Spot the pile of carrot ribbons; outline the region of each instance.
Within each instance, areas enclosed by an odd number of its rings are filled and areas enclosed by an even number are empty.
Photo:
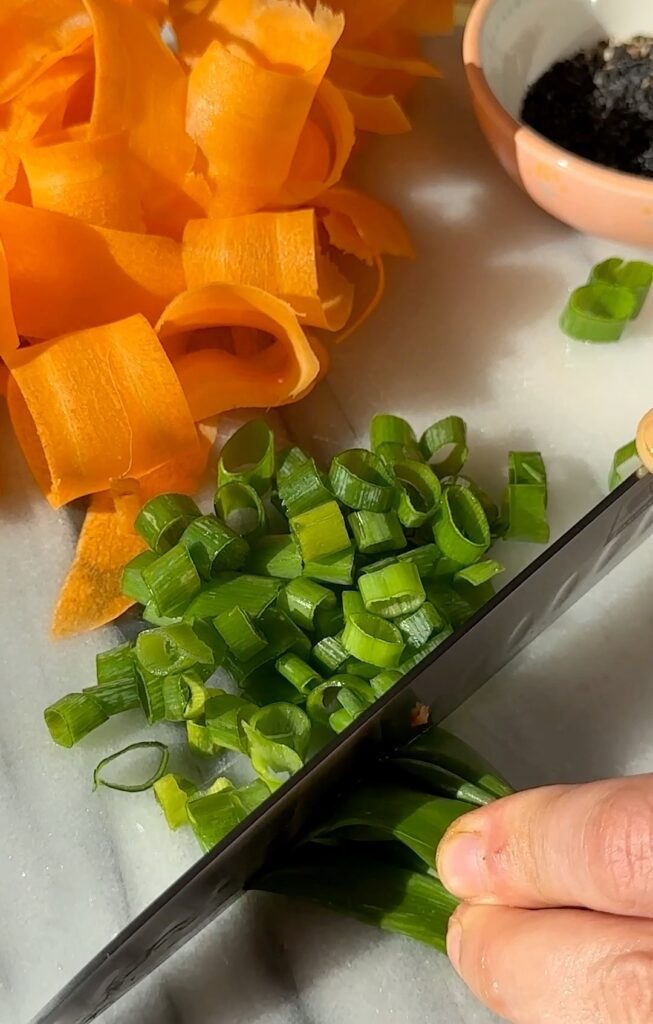
[[[212,441],[205,422],[230,409],[277,407],[304,396],[327,369],[327,341],[351,333],[382,295],[384,255],[410,256],[411,242],[396,212],[345,182],[344,174],[358,139],[367,133],[400,134],[411,127],[401,105],[416,77],[437,76],[437,70],[420,56],[419,35],[448,31],[452,21],[452,0],[311,0],[6,0],[0,12],[0,381],[16,436],[38,485],[54,509],[80,498],[90,499],[75,558],[54,611],[53,635],[64,636],[102,625],[118,616],[131,602],[119,593],[122,568],[145,546],[132,527],[142,502],[163,491],[193,493],[204,471]],[[370,279],[359,286],[359,270],[368,267]]]

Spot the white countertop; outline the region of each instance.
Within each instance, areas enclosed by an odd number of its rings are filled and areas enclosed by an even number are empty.
[[[619,346],[583,346],[566,341],[555,324],[569,287],[582,283],[592,263],[619,252],[619,246],[580,237],[546,217],[517,191],[494,163],[473,121],[462,78],[458,39],[433,44],[434,55],[446,69],[446,80],[421,86],[413,102],[414,135],[380,141],[372,159],[374,188],[403,208],[420,253],[416,263],[392,263],[383,310],[335,354],[329,382],[286,419],[319,453],[364,437],[371,413],[381,410],[404,414],[419,428],[452,411],[469,421],[473,475],[499,491],[508,448],[541,448],[548,466],[553,533],[558,534],[601,498],[613,450],[632,436],[638,419],[653,403],[653,303]],[[75,543],[75,516],[52,512],[39,498],[13,445],[4,440],[0,474],[0,605],[2,609],[0,657],[0,1024],[25,1024],[49,997],[198,855],[193,838],[169,834],[151,797],[90,792],[90,772],[100,756],[119,745],[125,724],[113,723],[78,750],[67,752],[50,745],[41,720],[41,708],[64,692],[92,683],[94,653],[112,644],[111,629],[53,647],[46,638],[50,609]],[[467,995],[444,959],[411,942],[271,897],[248,896],[101,1019],[106,1024],[298,1024],[356,1020],[360,1024],[487,1024],[493,1019]],[[653,572],[653,543],[649,541],[452,717],[452,726],[487,755],[519,786],[653,769],[653,689],[649,675],[649,640],[653,623],[649,581]],[[515,545],[499,555],[514,570],[535,552]],[[3,410],[2,438],[9,437]]]

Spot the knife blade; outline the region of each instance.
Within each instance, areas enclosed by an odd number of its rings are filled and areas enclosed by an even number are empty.
[[[432,721],[440,721],[463,703],[514,656],[602,578],[649,534],[653,527],[653,475],[644,473],[631,477],[502,589],[480,612],[313,759],[213,850],[203,857],[88,963],[34,1019],[32,1024],[88,1024],[145,977],[238,897],[259,869],[279,857],[311,828],[341,791],[370,760],[411,738],[411,711],[419,702],[432,708]]]

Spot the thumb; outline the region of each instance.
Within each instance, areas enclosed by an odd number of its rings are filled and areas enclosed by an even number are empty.
[[[521,908],[584,907],[615,914],[653,917],[653,775],[568,787],[552,787],[517,794],[465,815],[450,828],[437,851],[437,871],[444,885],[458,898],[479,903],[502,904]]]

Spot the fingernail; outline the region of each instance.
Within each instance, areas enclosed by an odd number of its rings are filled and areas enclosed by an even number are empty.
[[[446,942],[447,954],[452,965],[457,972],[460,973],[461,953],[462,947],[463,931],[461,923],[457,917],[453,916],[450,920],[447,933]]]
[[[473,899],[482,897],[487,891],[487,882],[485,858],[485,845],[482,835],[477,832],[461,832],[453,831],[440,846],[437,855],[437,871],[442,882],[449,891],[460,899]]]

